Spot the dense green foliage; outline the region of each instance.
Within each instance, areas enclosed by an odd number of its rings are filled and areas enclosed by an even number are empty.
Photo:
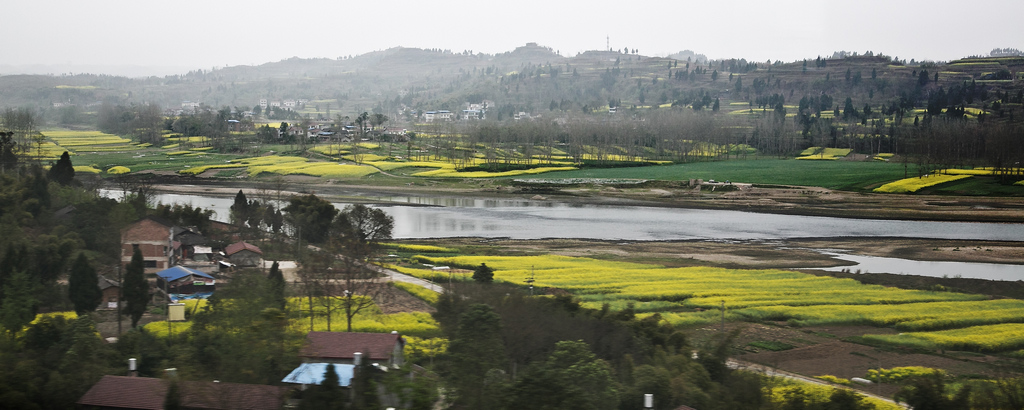
[[[570,297],[528,297],[518,289],[499,283],[487,286],[466,281],[439,299],[437,316],[451,339],[451,346],[439,366],[454,405],[461,408],[517,409],[522,408],[550,409],[565,408],[641,410],[644,394],[655,394],[655,409],[674,409],[681,405],[704,409],[756,409],[769,404],[765,380],[753,374],[731,370],[725,364],[734,335],[725,335],[706,344],[691,345],[686,336],[654,317],[639,319],[629,310],[614,312],[606,308],[594,311],[584,309]],[[850,398],[836,396],[835,404]],[[816,403],[832,403],[830,397]]]
[[[473,280],[480,283],[489,283],[493,282],[494,276],[494,270],[486,265],[485,263],[482,263],[474,269],[472,277]]]
[[[99,338],[94,324],[88,316],[68,320],[61,316],[42,318],[27,328],[18,339],[3,338],[0,343],[0,402],[7,408],[32,409],[57,409],[72,408],[81,395],[104,374],[109,374],[115,370],[110,364],[114,358],[113,350]]]
[[[47,176],[49,180],[56,182],[62,185],[68,185],[73,181],[75,173],[74,167],[70,159],[69,153],[65,151],[58,160],[49,170]]]
[[[84,253],[80,253],[72,264],[68,280],[69,284],[68,291],[69,297],[74,305],[75,312],[80,316],[88,312],[94,311],[99,305],[102,299],[102,294],[98,284],[98,277],[95,270],[89,262]]]
[[[310,243],[322,243],[327,240],[330,226],[338,211],[331,203],[312,194],[292,197],[289,201],[289,205],[283,209],[289,224],[295,228],[299,238]]]

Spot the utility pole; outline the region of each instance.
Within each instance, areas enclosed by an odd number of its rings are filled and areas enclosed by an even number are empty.
[[[724,333],[725,325],[725,302],[723,299],[721,302],[721,319],[720,332]]]
[[[116,313],[117,317],[118,329],[118,338],[122,333],[121,301],[122,297],[123,289],[122,266],[123,262],[119,257],[118,266],[118,291]]]
[[[535,282],[534,277],[534,268],[535,267],[531,266],[531,274],[530,278],[525,281],[529,286],[530,294],[530,296],[533,296],[533,290],[534,288],[533,283]]]

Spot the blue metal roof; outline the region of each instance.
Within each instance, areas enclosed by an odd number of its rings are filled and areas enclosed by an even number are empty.
[[[193,275],[211,279],[215,279],[213,277],[203,272],[181,266],[175,266],[155,273],[158,276],[169,282],[179,279],[186,276]]]
[[[303,363],[282,380],[282,382],[298,384],[318,385],[323,382],[328,363]],[[348,364],[334,364],[334,368],[339,380],[339,386],[344,387],[350,386],[354,373],[354,365]]]

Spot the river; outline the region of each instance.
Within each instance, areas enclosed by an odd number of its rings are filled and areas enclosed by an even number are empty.
[[[778,240],[805,238],[877,237],[1009,241],[1024,242],[1024,224],[856,219],[756,213],[738,211],[581,204],[543,200],[478,198],[434,196],[387,196],[367,198],[394,204],[379,206],[395,219],[394,237],[401,239],[467,237],[524,239],[569,238],[628,241],[712,240],[721,241]],[[854,271],[916,274],[930,276],[955,275],[1001,280],[1024,280],[1024,266],[954,262],[939,263],[845,255],[832,255],[838,259],[861,264],[848,268]],[[155,202],[188,204],[214,210],[216,219],[226,221],[233,198],[163,193],[156,195]],[[119,191],[105,190],[104,196],[117,197]],[[334,203],[339,208],[348,204]]]
[[[631,241],[707,240],[762,240],[841,237],[889,237],[943,239],[1024,241],[1024,224],[856,219],[757,213],[737,211],[582,204],[543,200],[413,196],[370,197],[372,200],[411,204],[379,206],[395,219],[394,237],[402,239],[460,237],[506,238],[517,239],[570,238]],[[214,210],[216,220],[226,221],[233,198],[162,193],[156,195],[155,202],[188,204]],[[103,195],[115,198],[119,192],[105,189]],[[339,208],[348,204],[335,203]]]

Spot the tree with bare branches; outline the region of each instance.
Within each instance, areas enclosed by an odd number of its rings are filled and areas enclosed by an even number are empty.
[[[383,295],[386,291],[386,287],[379,272],[370,266],[371,261],[379,252],[381,242],[391,239],[395,220],[382,210],[355,203],[346,207],[334,218],[332,234],[327,248],[339,255],[338,260],[341,264],[339,273],[339,284],[343,286],[340,293],[342,309],[346,317],[347,331],[352,332],[352,318],[364,309],[373,305],[373,298]]]

